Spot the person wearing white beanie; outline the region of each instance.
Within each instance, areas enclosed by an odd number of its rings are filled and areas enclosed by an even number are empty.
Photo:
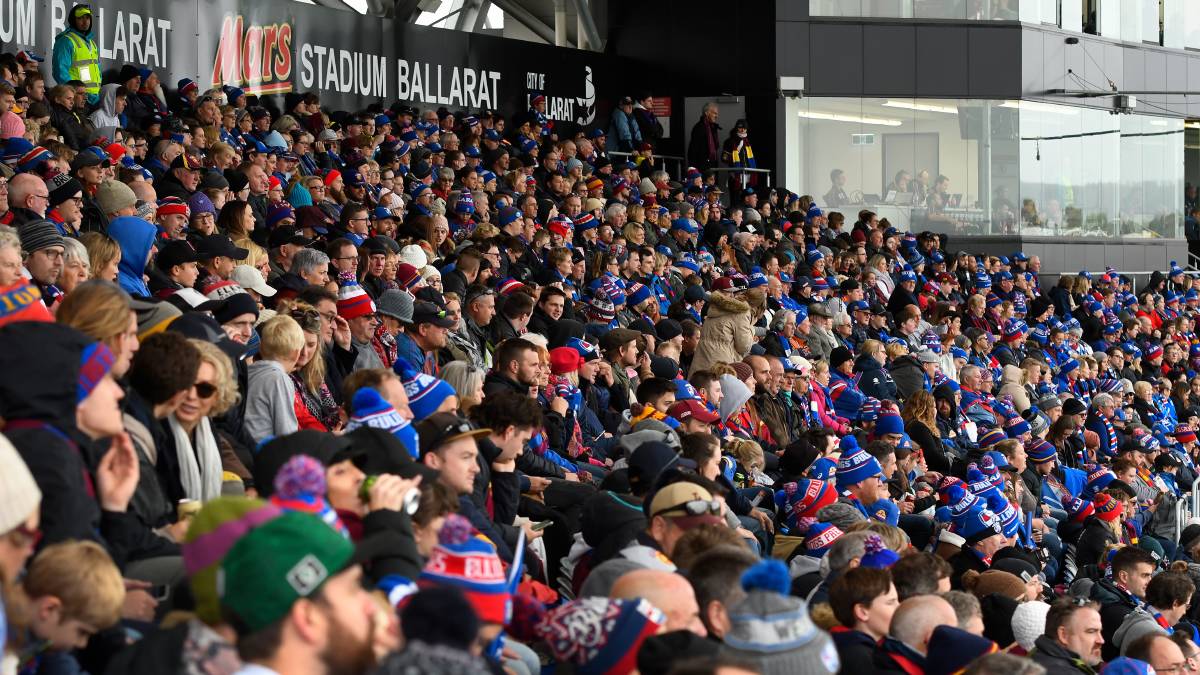
[[[1045,632],[1046,617],[1051,605],[1041,601],[1030,601],[1018,605],[1012,616],[1011,623],[1014,638],[1020,647],[1027,653],[1033,649],[1035,641]]]
[[[419,270],[425,267],[429,262],[426,252],[419,245],[412,244],[402,247],[400,253],[400,258],[401,262],[408,263]]]
[[[17,578],[27,559],[33,552],[36,543],[42,495],[31,473],[11,442],[4,436],[0,434],[0,578],[11,582]]]

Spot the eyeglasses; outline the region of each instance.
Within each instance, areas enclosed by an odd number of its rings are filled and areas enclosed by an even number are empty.
[[[358,260],[357,256],[346,256],[342,257],[337,257],[333,258],[333,260],[342,261],[350,260],[354,260],[354,261]]]
[[[68,200],[74,202],[78,206],[82,207],[84,203],[84,199],[80,196],[81,197],[74,197]]]
[[[688,516],[716,515],[721,513],[721,502],[715,500],[692,500],[663,510],[654,515],[664,515],[675,512],[682,512]]]
[[[206,400],[211,398],[216,394],[218,389],[216,385],[208,382],[198,382],[193,385],[199,399]]]

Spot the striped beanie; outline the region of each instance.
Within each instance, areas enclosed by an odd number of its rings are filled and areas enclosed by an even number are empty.
[[[55,246],[65,246],[63,238],[54,224],[47,220],[42,219],[29,222],[21,226],[18,231],[22,250],[27,253],[31,253]]]
[[[1068,514],[1073,522],[1082,523],[1089,517],[1095,513],[1095,509],[1093,503],[1080,497],[1074,497],[1065,504],[1066,510]]]
[[[797,529],[800,518],[815,517],[820,509],[837,501],[837,491],[831,483],[825,481],[812,479],[802,479],[796,482],[788,482],[775,492],[775,501],[784,514],[789,529]]]
[[[1005,432],[998,429],[989,429],[979,436],[978,444],[981,449],[985,449],[1007,439]]]
[[[585,597],[568,602],[548,612],[536,630],[557,661],[571,664],[578,675],[623,675],[637,670],[637,658],[640,646],[648,638],[656,634],[666,622],[666,616],[645,599],[618,600],[601,597]]]
[[[1026,454],[1030,460],[1036,463],[1044,463],[1056,459],[1056,450],[1054,446],[1043,439],[1039,439],[1035,438],[1025,446]]]
[[[282,513],[278,507],[258,499],[236,496],[224,496],[208,501],[192,519],[182,544],[182,559],[195,601],[197,617],[213,626],[221,620],[220,602],[217,587],[217,573],[223,557],[245,533],[263,523],[278,517]]]
[[[284,511],[293,511],[311,514],[317,517],[344,536],[349,538],[349,533],[336,512],[325,498],[327,487],[325,475],[326,468],[319,459],[304,454],[298,454],[288,459],[278,470],[273,481],[274,491],[270,499],[272,503]]]
[[[376,306],[367,293],[355,282],[350,282],[341,287],[337,304],[337,312],[340,317],[349,320],[376,313]]]
[[[46,305],[42,300],[43,296],[38,288],[22,279],[7,287],[0,288],[0,326],[19,321],[38,321],[53,322],[54,318],[50,313]]]
[[[1092,503],[1094,507],[1096,517],[1107,522],[1113,522],[1121,515],[1123,508],[1123,502],[1112,497],[1106,493],[1099,493],[1093,498]]]
[[[419,422],[434,414],[446,399],[457,394],[452,386],[438,378],[418,371],[403,358],[398,358],[393,365],[393,369],[400,377],[409,400],[410,408],[414,415],[412,423]]]
[[[439,540],[431,552],[418,580],[420,586],[435,585],[452,586],[461,590],[484,623],[506,624],[511,616],[512,598],[503,563],[496,553],[494,546],[481,536],[477,536],[467,519],[457,514],[448,515],[438,535]]]
[[[85,347],[81,354],[79,372],[77,378],[77,403],[84,401],[110,371],[114,363],[114,356],[109,348],[101,342],[95,342]]]

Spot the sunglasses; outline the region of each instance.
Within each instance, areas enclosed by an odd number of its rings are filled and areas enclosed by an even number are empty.
[[[217,392],[218,389],[216,385],[208,382],[199,382],[194,385],[194,387],[199,398],[206,400],[213,397]]]
[[[715,500],[693,500],[668,508],[655,515],[664,515],[672,513],[682,512],[688,516],[717,515],[721,513],[721,502]]]

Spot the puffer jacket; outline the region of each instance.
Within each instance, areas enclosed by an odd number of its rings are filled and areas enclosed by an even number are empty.
[[[715,363],[732,363],[742,360],[749,352],[753,343],[752,315],[750,302],[721,291],[716,291],[710,294],[707,315],[702,325],[700,339],[693,359],[691,372],[710,369]],[[758,292],[761,296],[759,289],[754,289],[746,294]]]
[[[1005,365],[1002,370],[999,398],[1010,396],[1014,407],[1018,412],[1023,412],[1032,406],[1026,389],[1021,383],[1023,372],[1019,366]]]
[[[859,387],[865,395],[881,400],[897,401],[897,386],[891,375],[874,357],[864,354],[856,360],[854,370],[860,374]]]

